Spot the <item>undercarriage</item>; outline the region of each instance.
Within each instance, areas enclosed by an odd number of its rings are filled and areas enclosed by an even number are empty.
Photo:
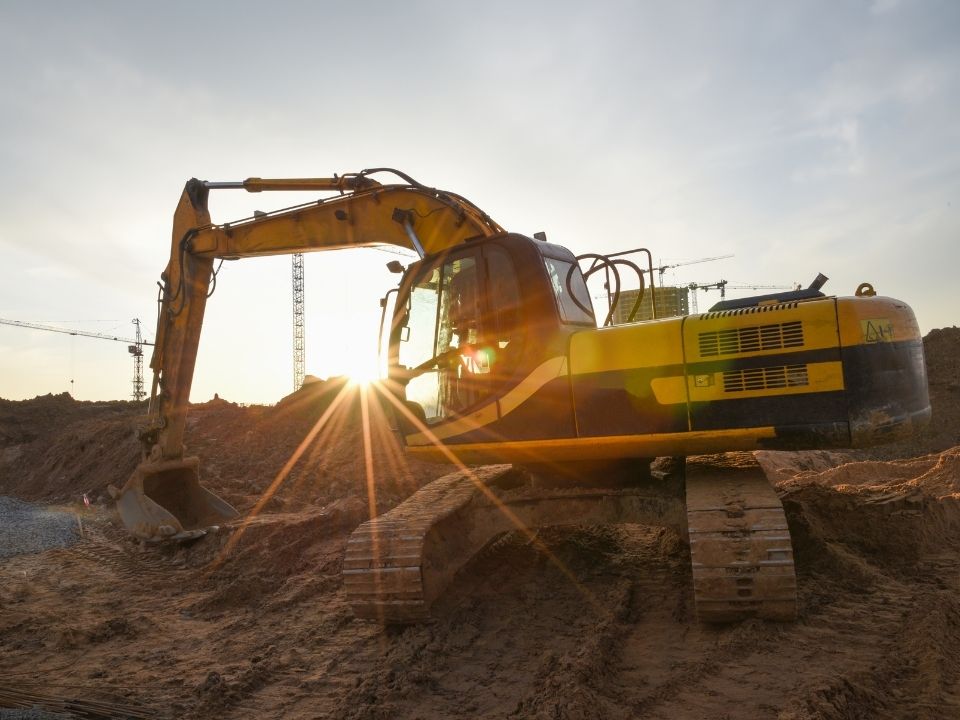
[[[349,538],[343,569],[344,586],[356,616],[388,624],[417,623],[428,619],[431,606],[471,558],[500,535],[516,530],[535,541],[537,528],[565,525],[640,524],[675,528],[690,543],[696,611],[700,622],[728,622],[750,617],[786,621],[796,618],[796,583],[789,532],[781,502],[750,453],[730,453],[659,462],[648,472],[625,473],[621,467],[593,476],[592,488],[572,481],[569,474],[555,474],[544,468],[525,470],[503,464],[453,473],[429,484],[393,510],[362,524]]]

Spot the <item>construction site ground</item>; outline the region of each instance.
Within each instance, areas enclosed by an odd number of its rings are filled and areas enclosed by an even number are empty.
[[[792,625],[752,620],[724,626],[701,626],[695,622],[688,548],[675,531],[638,525],[547,529],[538,536],[563,569],[521,534],[508,534],[488,547],[461,572],[426,625],[387,629],[352,617],[341,586],[340,569],[349,532],[373,513],[383,512],[450,468],[404,460],[377,401],[368,395],[334,382],[315,384],[274,406],[240,406],[218,399],[190,408],[188,451],[201,457],[202,482],[242,511],[246,519],[187,546],[140,546],[125,534],[111,507],[107,485],[122,485],[139,459],[132,423],[145,406],[124,402],[81,403],[63,395],[0,402],[0,495],[36,503],[37,512],[65,515],[77,522],[72,542],[64,544],[61,524],[46,546],[0,556],[0,708],[26,696],[52,711],[89,701],[85,717],[121,717],[138,707],[143,717],[196,718],[780,718],[957,718],[960,710],[960,328],[932,331],[925,339],[934,417],[929,429],[915,440],[867,452],[756,453],[784,502],[794,542],[801,617]],[[323,416],[327,421],[311,444],[300,443]],[[368,418],[370,456],[364,454],[364,415]],[[282,469],[296,452],[300,457],[285,475]]]

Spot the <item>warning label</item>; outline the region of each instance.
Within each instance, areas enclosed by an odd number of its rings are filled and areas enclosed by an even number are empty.
[[[868,343],[889,342],[893,342],[893,324],[887,319],[872,319],[870,320],[862,320],[861,324],[864,342]]]

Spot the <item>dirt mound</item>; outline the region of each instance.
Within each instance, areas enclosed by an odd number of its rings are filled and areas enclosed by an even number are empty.
[[[796,551],[820,562],[836,557],[835,547],[855,548],[872,562],[891,567],[911,567],[921,556],[960,549],[960,446],[944,453],[910,461],[884,463],[877,461],[851,463],[819,473],[804,473],[780,485],[784,505],[799,526],[794,538]],[[804,550],[804,538],[813,544]]]
[[[278,478],[282,478],[270,495],[269,511],[282,511],[321,507],[340,499],[359,497],[366,502],[371,493],[376,507],[380,513],[394,506],[424,484],[450,471],[447,466],[420,462],[406,457],[394,428],[390,410],[374,391],[364,391],[339,379],[310,384],[274,406],[241,407],[221,401],[191,407],[186,443],[190,454],[200,455],[202,482],[243,511],[253,507]],[[368,429],[364,431],[365,416]]]
[[[99,498],[108,483],[124,482],[137,463],[139,452],[133,429],[134,418],[145,411],[145,404],[119,401],[103,402],[79,402],[65,394],[48,395],[25,401],[0,400],[0,494],[12,494],[25,499],[49,501],[78,500],[84,492],[94,499]]]
[[[112,417],[132,417],[133,413],[146,411],[146,403],[118,401],[91,402],[74,400],[67,392],[56,395],[48,394],[31,400],[13,401],[0,398],[0,449],[26,445],[36,440],[46,440],[61,430],[75,423],[95,419],[101,420]]]
[[[10,493],[32,500],[56,501],[79,500],[85,493],[93,502],[105,497],[106,484],[123,484],[132,472],[139,460],[139,445],[134,437],[131,414],[120,413],[118,418],[78,421],[58,432],[47,442],[38,440],[26,446],[13,462],[0,466],[0,492]]]
[[[790,479],[782,483],[782,487],[800,484],[815,484],[843,488],[849,492],[880,493],[908,492],[915,490],[940,498],[960,495],[960,445],[944,452],[906,460],[849,462],[819,470],[806,470],[790,474]]]
[[[375,395],[347,385],[341,378],[309,385],[273,406],[242,406],[220,399],[191,406],[185,434],[186,453],[201,456],[201,482],[243,511],[252,508],[280,475],[284,477],[270,496],[268,510],[277,511],[323,506],[340,498],[367,497],[368,486],[373,488],[377,509],[388,509],[430,480],[446,472],[446,467],[407,459],[392,427],[389,411]],[[144,407],[134,403],[79,403],[65,394],[18,402],[0,401],[0,426],[6,446],[0,445],[0,492],[32,500],[56,501],[77,500],[84,492],[94,501],[107,499],[106,485],[123,486],[138,462],[140,451],[133,425]],[[365,446],[363,425],[365,403],[369,440]],[[369,447],[369,482],[365,447]],[[295,455],[296,462],[285,468]]]
[[[163,716],[240,718],[281,714],[289,718],[522,718],[705,717],[805,719],[889,718],[953,719],[960,696],[960,517],[956,450],[908,463],[872,464],[875,481],[865,482],[860,471],[833,469],[781,485],[796,550],[800,598],[800,621],[784,625],[754,621],[714,627],[696,625],[686,547],[674,531],[636,526],[546,529],[534,543],[517,533],[501,537],[468,565],[437,604],[433,623],[387,630],[352,618],[339,579],[344,547],[351,528],[370,512],[365,500],[355,497],[318,509],[263,513],[248,524],[179,548],[137,548],[102,508],[87,510],[85,538],[70,548],[0,562],[0,674],[14,678],[28,666],[32,676],[58,677],[66,665],[71,686],[127,694]],[[243,408],[220,407],[215,412],[238,413]]]
[[[958,329],[935,331],[925,338],[935,420],[927,434],[896,452],[924,449],[915,456],[892,461],[827,452],[760,454],[782,493],[795,548],[800,608],[799,622],[783,625],[753,620],[730,626],[700,626],[695,621],[687,546],[672,530],[635,526],[546,529],[533,541],[514,533],[498,539],[465,567],[436,607],[433,622],[389,630],[352,618],[339,577],[349,531],[371,514],[382,512],[449,468],[404,459],[386,410],[374,397],[337,381],[310,385],[272,407],[242,407],[219,399],[191,407],[186,436],[188,452],[200,456],[203,483],[255,517],[186,546],[142,548],[130,541],[107,507],[78,508],[86,534],[69,548],[0,560],[0,677],[46,677],[50,691],[71,694],[101,691],[143,703],[161,717],[399,718],[592,718],[765,717],[789,720],[872,718],[953,719],[960,708],[960,455],[956,390]],[[0,491],[53,499],[124,480],[138,452],[129,429],[138,408],[125,402],[93,409],[58,395],[18,404],[0,403],[1,448]]]
[[[369,509],[362,501],[353,498],[335,502],[320,510],[275,514],[250,519],[236,528],[204,539],[193,546],[178,550],[187,566],[204,569],[204,584],[210,592],[191,608],[198,613],[220,613],[240,608],[274,603],[291,604],[287,592],[292,592],[294,601],[298,602],[339,584],[343,537],[367,518]]]

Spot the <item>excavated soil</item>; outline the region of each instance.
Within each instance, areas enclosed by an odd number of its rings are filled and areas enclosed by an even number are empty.
[[[79,516],[83,533],[72,545],[0,559],[0,699],[6,691],[138,705],[149,717],[190,718],[727,718],[957,718],[960,711],[960,329],[933,331],[926,339],[934,424],[914,441],[870,455],[835,453],[757,453],[782,495],[795,545],[801,618],[785,625],[754,620],[715,628],[695,623],[686,545],[674,531],[636,526],[567,528],[540,532],[538,544],[511,534],[492,544],[463,570],[427,625],[387,629],[352,619],[339,578],[346,537],[371,512],[383,512],[449,468],[404,460],[383,411],[373,399],[366,405],[371,453],[365,454],[361,393],[338,382],[318,383],[272,407],[242,407],[220,400],[192,407],[187,436],[190,452],[202,457],[203,483],[247,513],[262,506],[241,532],[231,527],[188,546],[142,548],[125,536],[108,503],[106,487],[122,484],[138,459],[131,424],[144,407],[128,403],[76,403],[66,395],[0,403],[0,493],[42,503]],[[299,460],[284,474],[284,464],[299,451]]]

